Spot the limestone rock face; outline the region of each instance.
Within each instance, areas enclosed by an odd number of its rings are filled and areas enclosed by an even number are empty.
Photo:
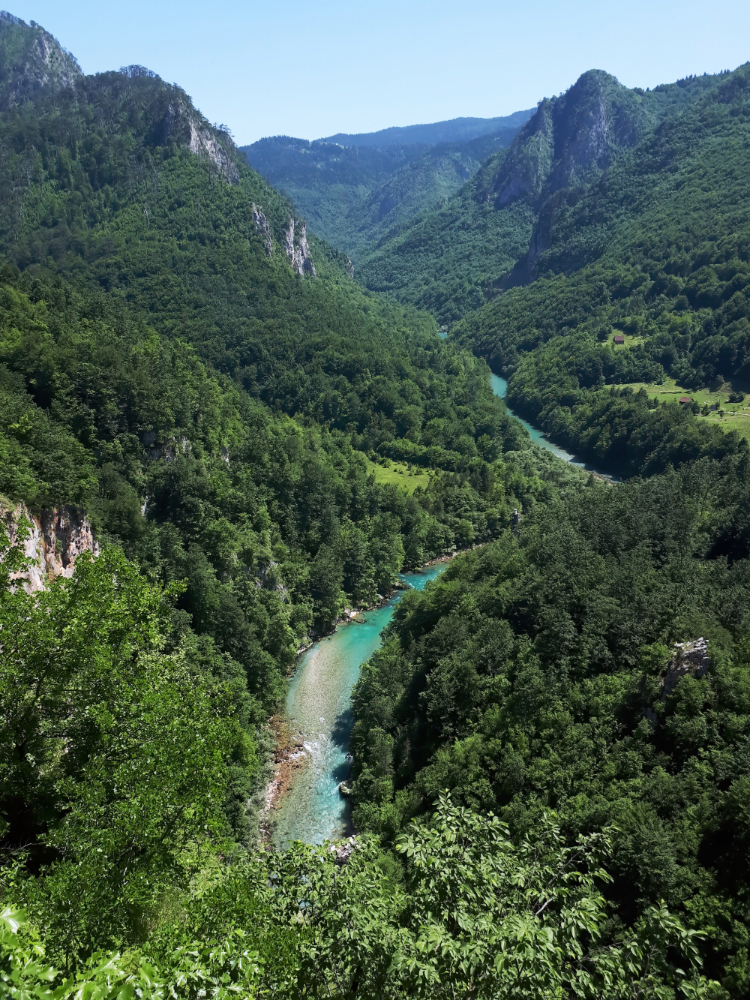
[[[253,202],[252,209],[252,215],[258,232],[262,235],[264,248],[268,257],[273,257],[273,243],[270,231],[270,227],[267,218],[263,212]]]
[[[310,253],[306,233],[306,224],[302,222],[299,228],[299,235],[295,239],[295,220],[290,217],[285,234],[285,252],[296,273],[301,275],[308,274],[312,277],[316,277],[316,271]]]
[[[222,175],[231,183],[236,184],[239,180],[239,170],[234,160],[229,154],[223,142],[219,142],[212,128],[199,121],[196,115],[192,115],[188,118],[190,133],[188,148],[196,155],[205,156],[212,161]]]
[[[495,203],[497,208],[521,198],[538,209],[542,200],[598,171],[606,169],[621,150],[635,146],[652,120],[638,97],[605,72],[593,70],[586,73],[562,96],[542,101],[534,114],[517,135],[499,171],[485,183],[480,193],[483,199]]]
[[[680,680],[687,675],[699,678],[705,675],[711,663],[707,650],[708,641],[702,637],[697,640],[675,644],[667,673],[663,682],[663,693],[666,698],[676,687]]]
[[[81,511],[76,508],[66,506],[43,511],[38,515],[33,514],[21,503],[15,506],[7,505],[0,507],[0,517],[12,545],[18,542],[20,522],[24,518],[30,526],[23,544],[24,554],[31,561],[24,571],[12,575],[12,579],[17,579],[28,593],[38,592],[44,589],[50,581],[58,577],[71,578],[76,561],[83,552],[90,552],[95,556],[99,554],[100,548],[94,537],[90,524]]]
[[[34,92],[48,86],[60,89],[71,86],[83,75],[75,58],[63,49],[54,37],[34,22],[30,25],[6,12],[0,10],[0,110],[5,110],[28,99]]]

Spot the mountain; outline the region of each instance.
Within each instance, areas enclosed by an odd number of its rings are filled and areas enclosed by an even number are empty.
[[[56,39],[34,22],[29,26],[8,12],[0,11],[0,109],[6,110],[11,106],[24,100],[43,87],[61,89],[69,86],[82,76],[80,68],[74,57],[60,46]]]
[[[333,628],[345,605],[366,606],[392,590],[401,569],[493,535],[511,518],[514,492],[500,485],[500,453],[526,448],[523,435],[491,394],[485,363],[439,339],[433,321],[370,295],[347,276],[345,257],[313,236],[288,202],[247,165],[228,134],[210,125],[182,89],[140,66],[90,76],[54,69],[74,65],[44,30],[7,16],[0,21],[0,45],[7,58],[0,86],[13,95],[0,120],[0,548],[23,535],[25,510],[43,524],[74,519],[108,551],[115,545],[126,554],[93,571],[103,594],[118,576],[160,605],[163,586],[172,602],[158,648],[180,649],[201,679],[194,690],[226,682],[248,746],[239,753],[234,791],[221,792],[221,820],[238,843],[253,837],[253,811],[246,806],[261,775],[256,754],[300,645]],[[37,865],[47,856],[41,839],[67,794],[44,783],[46,752],[39,749],[38,766],[22,759],[0,788],[0,831],[4,844],[29,844]],[[92,918],[75,947],[85,951],[98,919],[95,894],[82,904]],[[112,895],[103,928],[116,937],[123,914]],[[2,557],[2,586],[15,588]]]
[[[444,207],[423,213],[406,228],[388,235],[360,264],[359,277],[369,287],[430,310],[443,323],[450,323],[481,305],[501,284],[523,280],[523,269],[538,251],[539,231],[537,223],[560,190],[585,184],[638,142],[663,119],[670,117],[716,82],[716,77],[696,77],[650,91],[624,88],[614,77],[600,71],[589,71],[561,97],[544,100],[516,136],[507,154],[500,152],[483,163],[481,169]],[[508,273],[529,251],[531,256],[511,278]]]
[[[314,236],[287,200],[248,166],[228,135],[208,123],[182,89],[137,66],[94,76],[52,74],[35,26],[3,18],[0,43],[23,53],[0,78],[12,98],[0,113],[0,657],[0,978],[8,995],[49,1000],[248,996],[414,1000],[645,996],[742,999],[748,992],[748,823],[750,465],[747,448],[682,405],[652,406],[647,394],[601,380],[703,355],[698,374],[745,345],[747,74],[729,74],[639,138],[592,144],[550,115],[562,166],[524,166],[536,147],[527,134],[504,175],[505,151],[493,151],[479,175],[496,217],[520,203],[542,238],[524,284],[506,290],[455,333],[507,360],[514,400],[534,384],[546,393],[563,428],[587,416],[585,390],[609,420],[601,449],[623,432],[644,455],[656,440],[661,466],[635,453],[630,481],[605,484],[537,448],[491,393],[486,363],[437,330],[435,319],[365,290],[350,278],[344,255]],[[282,740],[291,746],[280,767],[318,767],[317,744],[295,745],[293,721],[278,717],[299,650],[332,630],[346,609],[374,607],[397,586],[401,569],[453,554],[438,584],[403,595],[355,693],[355,838],[275,852],[260,848],[257,818]],[[516,176],[529,180],[523,196],[496,207]],[[622,350],[607,345],[615,318],[632,342]]]
[[[353,475],[367,477],[370,459],[380,456],[452,472],[484,460],[465,430],[464,378],[473,385],[477,439],[504,419],[486,384],[485,365],[439,342],[431,322],[374,299],[346,276],[346,258],[313,238],[287,201],[247,167],[228,135],[210,126],[183,91],[139,66],[30,90],[0,118],[0,237],[9,297],[1,361],[5,365],[8,421],[35,430],[5,433],[0,492],[33,505],[72,503],[89,508],[99,527],[167,578],[184,559],[187,577],[216,590],[217,608],[228,595],[222,588],[246,564],[259,572],[272,550],[249,542],[250,522],[267,523],[286,555],[273,557],[281,577],[290,574],[301,627],[329,628],[344,594],[337,583],[328,598],[311,598],[318,584],[303,566],[330,548],[334,584],[342,570],[349,499],[331,508],[336,491],[322,490],[317,513],[302,514],[296,501],[266,493],[275,473],[250,486],[271,455],[264,452],[275,434],[293,434],[292,417],[310,428],[299,440],[300,456],[317,447],[304,435],[322,435]],[[239,484],[254,513],[216,495],[195,524],[186,509],[217,472]],[[266,662],[253,684],[273,699],[272,656],[281,670],[294,633],[265,661],[256,644],[233,647],[251,674]],[[419,562],[431,519],[427,505],[397,545]],[[195,621],[227,645],[231,631],[208,613],[196,589],[185,600]],[[369,571],[348,578],[351,595],[388,590],[387,578]],[[254,458],[245,427],[259,420],[269,437]],[[442,528],[430,535],[429,550],[453,544]],[[36,29],[5,21],[0,30],[35,36]],[[257,612],[236,610],[237,637]],[[300,457],[291,461],[299,473],[316,465]],[[325,459],[315,475],[339,477]],[[55,301],[54,320],[45,321],[45,303]],[[444,403],[436,409],[432,396],[438,383]],[[80,351],[90,355],[90,368],[82,367]],[[181,543],[169,533],[180,522]],[[212,520],[220,535],[205,535]],[[519,437],[506,421],[510,441]],[[303,506],[317,492],[310,485]],[[455,381],[456,363],[466,374]]]
[[[344,146],[366,146],[382,148],[391,145],[406,145],[410,144],[431,145],[450,143],[462,143],[481,136],[495,133],[509,129],[519,129],[533,113],[533,109],[529,111],[519,111],[510,115],[486,119],[465,117],[435,123],[400,127],[392,127],[369,133],[351,134],[341,133],[323,138],[318,141],[334,143]]]
[[[270,182],[285,193],[308,220],[311,230],[350,256],[355,264],[389,232],[400,230],[415,214],[441,203],[462,186],[491,152],[506,148],[529,113],[521,112],[499,119],[457,119],[461,126],[448,122],[349,137],[342,135],[312,142],[284,137],[266,138],[242,148],[250,164]],[[442,136],[461,136],[450,140]]]
[[[509,399],[562,442],[579,451],[631,471],[647,471],[686,459],[699,445],[695,434],[725,431],[723,448],[748,439],[744,401],[750,378],[750,273],[748,269],[750,181],[745,152],[750,136],[750,65],[714,78],[702,78],[699,91],[587,184],[557,190],[541,206],[527,253],[509,275],[512,287],[456,326],[457,338],[510,377]],[[693,422],[678,417],[674,407],[657,406],[683,394],[699,418]],[[667,432],[666,413],[673,423],[682,421],[690,443],[675,426]]]

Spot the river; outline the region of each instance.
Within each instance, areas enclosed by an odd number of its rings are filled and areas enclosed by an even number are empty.
[[[395,606],[404,594],[400,590],[386,605],[362,614],[366,624],[341,624],[335,633],[314,644],[301,658],[288,690],[286,712],[292,726],[302,733],[306,760],[273,816],[272,843],[281,850],[297,840],[315,844],[347,836],[351,831],[349,802],[339,793],[338,784],[350,776],[351,760],[347,760],[353,723],[351,708],[351,694],[361,667],[381,644],[381,633],[390,621]],[[437,563],[418,572],[402,574],[402,579],[412,587],[421,590],[445,568],[446,563]]]
[[[353,724],[351,694],[362,666],[381,644],[381,633],[390,621],[395,607],[403,592],[398,593],[384,606],[363,614],[365,624],[348,623],[340,626],[335,633],[314,644],[301,658],[288,690],[286,712],[292,726],[302,733],[306,760],[297,773],[293,785],[283,797],[273,817],[272,843],[281,850],[296,840],[317,844],[346,836],[351,832],[350,806],[338,789],[340,782],[349,778],[352,764],[348,757]],[[615,479],[549,441],[543,433],[508,408],[508,412],[526,428],[534,442],[567,462],[610,479]],[[421,589],[445,568],[446,563],[439,563],[415,573],[404,574],[401,578],[416,589]],[[504,398],[507,392],[507,381],[491,373],[491,386],[495,395]]]
[[[617,477],[598,469],[584,460],[570,453],[551,442],[542,431],[532,425],[510,409],[506,404],[507,412],[526,428],[532,440],[537,444],[569,463],[583,469],[615,482],[619,481]],[[490,373],[490,381],[493,393],[504,400],[507,393],[507,381],[499,376]]]

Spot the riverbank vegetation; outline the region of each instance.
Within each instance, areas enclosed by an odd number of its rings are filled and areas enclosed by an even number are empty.
[[[204,120],[184,93],[140,67],[85,78],[45,31],[0,16],[0,493],[4,496],[0,533],[0,993],[16,1000],[248,997],[533,997],[739,997],[747,992],[746,729],[747,452],[728,436],[700,440],[678,469],[613,488],[539,453],[489,390],[487,364],[454,342],[441,342],[434,320],[366,293],[349,278],[342,255],[304,233],[289,204],[242,162],[228,135]],[[256,806],[268,764],[268,717],[278,706],[299,644],[330,629],[344,604],[367,604],[391,587],[399,570],[480,542],[484,547],[453,560],[441,583],[403,601],[384,649],[367,668],[357,693],[355,813],[362,836],[333,850],[300,845],[278,854],[258,849]],[[96,558],[79,552],[73,573],[29,594],[22,584],[25,525],[21,503],[34,513],[71,507],[88,518],[103,549]],[[711,664],[701,675],[667,679],[670,642],[708,636]],[[628,379],[652,378],[651,355]],[[404,490],[410,467],[421,482]]]
[[[703,459],[683,469],[612,487],[591,482],[544,506],[499,540],[456,560],[424,592],[407,594],[396,610],[387,641],[364,669],[354,697],[355,821],[359,829],[377,830],[391,842],[411,816],[428,809],[445,788],[470,809],[501,815],[517,838],[538,827],[546,810],[555,809],[569,839],[611,825],[614,832],[613,882],[604,890],[615,916],[626,925],[662,900],[706,931],[706,965],[732,996],[742,996],[750,983],[745,934],[749,882],[745,861],[746,742],[750,731],[747,590],[750,583],[749,478],[747,458]],[[673,644],[708,638],[710,668],[679,670]]]

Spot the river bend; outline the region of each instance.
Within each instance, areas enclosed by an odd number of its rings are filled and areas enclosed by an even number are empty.
[[[339,790],[339,783],[348,778],[351,771],[350,742],[353,725],[351,694],[362,666],[381,644],[381,634],[391,619],[402,592],[381,607],[363,614],[364,624],[349,623],[340,626],[334,634],[317,642],[302,656],[288,690],[286,710],[290,723],[302,733],[306,760],[273,816],[272,843],[282,850],[296,840],[317,844],[346,836],[351,832],[350,806]],[[569,463],[611,478],[548,440],[543,433],[508,409],[508,413],[523,424],[534,442]],[[401,576],[413,588],[422,589],[446,567],[444,562]],[[507,391],[507,382],[493,373],[490,377],[493,392],[503,399]]]
[[[338,790],[339,783],[349,777],[352,761],[347,758],[353,725],[351,694],[362,666],[381,644],[381,634],[391,619],[395,606],[403,595],[400,590],[386,605],[362,614],[365,624],[351,623],[340,625],[335,633],[315,643],[301,658],[287,694],[286,712],[292,726],[302,733],[306,760],[273,816],[272,843],[281,850],[296,840],[316,844],[346,836],[351,832],[350,809],[347,801]],[[413,588],[421,590],[445,568],[446,563],[437,563],[418,572],[402,574],[402,579]]]

